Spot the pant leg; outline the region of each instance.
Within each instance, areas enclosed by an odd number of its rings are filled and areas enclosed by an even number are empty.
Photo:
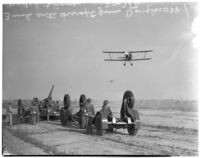
[[[13,117],[12,113],[9,113],[9,123],[11,127],[13,124]]]

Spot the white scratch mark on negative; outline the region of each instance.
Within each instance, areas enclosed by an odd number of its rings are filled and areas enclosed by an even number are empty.
[[[185,2],[184,5],[185,11],[188,17],[189,17],[189,15]]]

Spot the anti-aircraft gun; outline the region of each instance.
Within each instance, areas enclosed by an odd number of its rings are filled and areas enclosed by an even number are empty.
[[[79,112],[73,114],[73,109],[71,104],[71,100],[69,94],[65,94],[64,96],[64,100],[63,101],[64,107],[61,108],[60,115],[61,125],[65,126],[68,123],[74,122],[78,122],[78,123],[80,127],[81,128],[85,128],[86,124],[85,119],[83,114],[84,114],[85,107],[86,101],[86,97],[83,93],[80,97],[79,101],[79,105],[80,109]]]
[[[89,118],[86,127],[87,133],[89,133],[91,134],[93,130],[93,126],[96,130],[96,134],[99,135],[103,135],[106,130],[112,132],[113,132],[113,129],[121,129],[119,128],[127,129],[127,130],[130,136],[131,135],[135,136],[140,128],[140,120],[138,112],[134,107],[135,99],[133,94],[132,91],[129,90],[125,92],[123,96],[122,104],[120,112],[120,118],[115,118],[113,115],[110,119],[108,116],[108,112],[107,114],[105,110],[105,112],[101,110],[102,111],[97,112],[95,118]]]
[[[48,120],[50,119],[54,119],[59,117],[60,115],[60,111],[59,106],[57,100],[56,102],[52,100],[52,93],[54,88],[54,84],[51,88],[51,89],[47,98],[43,99],[39,104],[40,117],[45,118]]]
[[[13,115],[9,117],[9,121],[13,123],[9,123],[14,125],[17,124],[27,123],[35,125],[39,120],[39,114],[37,104],[38,106],[38,98],[33,98],[33,99],[30,104],[31,105],[26,105],[26,106],[24,105],[22,100],[20,98],[18,101],[17,110],[17,114],[15,114],[11,112],[10,115]]]

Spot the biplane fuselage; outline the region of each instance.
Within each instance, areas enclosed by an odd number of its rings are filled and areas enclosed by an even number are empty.
[[[127,61],[130,61],[132,58],[132,54],[130,53],[126,53],[124,54]]]

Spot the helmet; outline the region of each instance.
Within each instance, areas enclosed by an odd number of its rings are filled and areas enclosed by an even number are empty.
[[[110,102],[108,100],[104,100],[103,105],[106,105]]]

